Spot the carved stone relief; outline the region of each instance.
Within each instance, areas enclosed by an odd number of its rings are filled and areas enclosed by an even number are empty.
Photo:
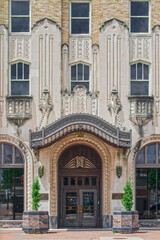
[[[139,60],[143,60],[149,62],[151,62],[151,37],[147,37],[143,36],[145,37],[130,37],[130,62],[133,62]]]
[[[91,63],[91,38],[74,37],[71,37],[70,40],[69,47],[70,45],[69,52],[69,63],[72,63],[78,61],[85,61],[89,63]]]
[[[10,62],[19,60],[20,59],[24,60],[25,61],[31,62],[31,37],[29,36],[9,36],[9,60]]]
[[[103,189],[102,194],[103,204],[102,211],[104,215],[106,215],[110,214],[111,208],[110,210],[110,206],[111,178],[111,157],[107,147],[104,143],[94,136],[90,134],[85,133],[83,137],[83,140],[80,136],[79,138],[76,133],[72,134],[71,134],[54,144],[51,150],[50,155],[50,177],[51,175],[50,184],[50,215],[53,216],[57,216],[58,208],[57,210],[58,191],[57,193],[58,185],[58,160],[61,153],[70,146],[74,144],[86,144],[91,147],[95,149],[99,154],[101,156],[102,162],[102,183]]]
[[[88,159],[83,156],[79,155],[80,156],[77,156],[69,161],[64,167],[65,168],[96,168],[96,166]]]
[[[63,116],[74,113],[89,113],[94,115],[98,115],[98,93],[94,92],[95,93],[87,93],[87,89],[83,86],[76,86],[73,90],[73,92],[63,92],[62,95],[62,116]]]

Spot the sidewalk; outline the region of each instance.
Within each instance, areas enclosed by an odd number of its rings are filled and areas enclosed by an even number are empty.
[[[0,229],[0,240],[24,240],[22,239],[42,240],[55,239],[53,240],[60,239],[68,239],[82,240],[80,239],[87,240],[146,240],[144,239],[153,240],[160,240],[160,230],[153,231],[151,230],[141,230],[137,233],[131,234],[113,234],[112,231],[107,231],[99,229],[95,230],[87,230],[89,229],[83,230],[77,230],[71,229],[73,230],[61,229],[51,230],[46,234],[26,234],[21,231],[22,230],[16,229]]]

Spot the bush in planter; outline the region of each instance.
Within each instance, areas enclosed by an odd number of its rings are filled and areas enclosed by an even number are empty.
[[[122,189],[124,190],[123,199],[122,197],[121,201],[126,210],[127,211],[131,211],[133,204],[133,192],[131,180],[131,176],[128,181],[127,179],[126,186]]]
[[[125,187],[123,188],[124,192],[123,197],[121,201],[126,210],[127,211],[114,212],[113,215],[113,231],[116,232],[125,233],[129,233],[136,232],[139,228],[139,221],[138,212],[136,211],[131,211],[133,204],[133,190],[131,182],[131,176],[128,181],[126,183]]]
[[[39,192],[40,190],[40,186],[39,181],[37,176],[34,180],[32,187],[32,208],[34,211],[38,211],[40,199],[40,195],[41,196]]]
[[[38,211],[41,194],[39,193],[40,189],[40,187],[38,177],[36,177],[33,183],[32,188],[32,207],[33,211],[27,211],[23,213],[23,226],[22,230],[26,233],[43,233],[47,232],[49,228],[49,224],[48,213],[47,211]]]

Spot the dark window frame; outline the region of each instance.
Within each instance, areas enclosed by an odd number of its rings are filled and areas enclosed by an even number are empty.
[[[91,65],[87,64],[81,62],[77,62],[79,63],[73,64],[70,66],[70,87],[71,91],[73,91],[72,87],[72,83],[76,83],[76,87],[78,85],[83,85],[84,83],[88,83],[88,87],[87,91],[90,91],[90,66]],[[83,69],[82,70],[82,79],[80,80],[78,80],[78,65],[81,64]],[[88,80],[84,80],[84,75],[85,77],[84,70],[84,69],[86,65],[89,69],[89,78]],[[72,80],[72,67],[76,66],[74,67],[76,67],[76,79],[74,80]],[[74,85],[73,89],[75,87]]]
[[[71,1],[70,4],[70,34],[73,35],[90,35],[91,33],[91,2],[89,1],[81,1],[75,2],[77,1]],[[76,4],[80,3],[89,4],[89,16],[87,17],[72,17],[72,3]],[[88,29],[89,29],[88,33],[73,33],[72,30],[72,20],[76,19],[74,20],[80,20],[84,19],[85,20],[89,20],[89,25]]]
[[[31,16],[31,9],[30,9],[31,7],[30,0],[11,0],[10,3],[10,32],[13,34],[26,34],[30,33],[31,29],[30,31],[31,22],[30,24],[31,19],[30,14]],[[28,2],[29,4],[29,15],[21,14],[23,15],[13,14],[12,13],[12,2]],[[12,21],[13,17],[14,19],[23,18],[28,18],[29,25],[28,27],[28,31],[13,31],[12,26]]]
[[[130,95],[133,96],[149,96],[150,94],[150,65],[148,63],[139,61],[140,62],[132,63],[130,66]],[[132,83],[146,83],[148,88],[147,91],[148,89],[148,93],[146,94],[133,94],[132,91]],[[138,79],[138,75],[140,75],[140,73],[138,73],[138,64],[142,64],[142,76],[141,80],[139,77]],[[135,79],[133,78],[132,77],[132,66],[135,66],[136,68],[136,77]],[[145,75],[144,70],[145,66],[148,66],[148,78],[149,79],[145,78]]]
[[[130,0],[130,33],[135,34],[146,34],[150,33],[150,1],[148,0],[140,0],[142,1],[138,0]],[[142,15],[136,16],[132,15],[132,6],[131,6],[133,2],[148,2],[148,16]],[[133,31],[132,28],[131,23],[132,19],[139,19],[137,18],[142,19],[147,19],[148,21],[148,30],[146,31],[140,32],[142,31]]]
[[[9,89],[10,96],[30,96],[30,64],[27,62],[22,61],[18,61],[18,62],[11,63],[10,66],[10,91]],[[28,83],[28,93],[24,94],[12,94],[12,83],[14,83],[14,82],[18,83],[19,81],[20,85],[22,83]],[[16,65],[16,76],[15,80],[13,77],[12,79],[12,66],[13,66]],[[19,68],[19,64],[22,64],[22,78],[19,78],[18,74]],[[24,69],[26,64],[27,67],[28,65],[28,78],[25,78]]]

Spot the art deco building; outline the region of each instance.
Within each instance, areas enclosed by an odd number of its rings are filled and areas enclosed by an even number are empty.
[[[123,210],[121,199],[126,181],[132,174],[132,180],[134,192],[134,205],[133,209],[137,209],[143,226],[157,226],[160,218],[160,52],[160,0],[39,0],[0,0],[0,227],[6,224],[21,224],[23,210],[31,210],[31,195],[33,179],[39,174],[41,195],[40,210],[49,211],[50,228],[65,227],[111,227],[112,217],[113,212]]]

